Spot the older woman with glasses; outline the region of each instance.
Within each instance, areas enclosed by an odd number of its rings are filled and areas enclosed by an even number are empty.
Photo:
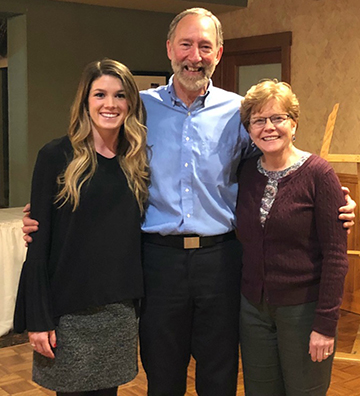
[[[335,347],[336,330],[342,298],[344,281],[348,266],[347,255],[347,235],[342,223],[337,217],[338,209],[345,201],[337,176],[329,164],[317,156],[298,149],[294,145],[299,116],[299,102],[287,83],[268,80],[252,87],[247,93],[241,105],[241,119],[253,142],[263,154],[246,162],[239,172],[239,191],[237,211],[239,237],[244,247],[243,264],[241,316],[240,322],[242,355],[246,395],[269,396],[325,395],[330,383],[331,371]]]

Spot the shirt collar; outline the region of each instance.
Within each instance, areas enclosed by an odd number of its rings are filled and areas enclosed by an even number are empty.
[[[177,106],[181,105],[186,107],[182,100],[177,97],[173,83],[174,75],[172,75],[169,80],[167,88],[167,91],[170,97],[171,103],[172,101],[173,106]],[[197,98],[191,106],[192,108],[193,106],[200,107],[204,107],[205,105],[205,100],[213,89],[213,84],[211,79],[210,78],[209,83],[207,90],[204,94],[197,97]]]

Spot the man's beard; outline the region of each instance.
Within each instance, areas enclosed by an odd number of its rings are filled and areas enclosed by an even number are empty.
[[[207,87],[207,86],[216,66],[215,64],[205,65],[201,64],[196,66],[197,68],[201,68],[200,75],[196,75],[192,76],[186,75],[182,72],[187,64],[185,62],[183,63],[172,60],[171,63],[174,74],[179,82],[189,91],[197,91]]]

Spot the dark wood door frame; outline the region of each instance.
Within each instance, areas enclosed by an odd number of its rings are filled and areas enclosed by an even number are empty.
[[[214,85],[218,86],[231,91],[237,92],[237,67],[240,65],[249,64],[276,63],[281,63],[282,67],[282,74],[281,79],[286,82],[291,83],[290,74],[291,51],[292,37],[292,32],[278,33],[225,40],[224,45],[224,50],[222,58],[213,76]]]

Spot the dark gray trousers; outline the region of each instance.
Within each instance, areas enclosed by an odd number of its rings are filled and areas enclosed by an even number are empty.
[[[246,396],[301,396],[305,395],[318,396],[325,396],[330,383],[333,355],[321,362],[313,362],[308,352],[309,348],[309,339],[315,314],[316,302],[292,306],[271,306],[264,302],[260,304],[252,304],[242,295],[241,300],[240,329],[241,349]]]
[[[140,349],[142,361],[148,380],[148,394],[152,396],[183,396],[186,390],[187,369],[191,355],[196,359],[196,393],[201,396],[235,396],[237,383],[239,338],[238,334],[241,266],[241,245],[236,239],[206,248],[186,250],[146,243],[144,245],[144,262],[145,298],[142,302],[140,320]]]

